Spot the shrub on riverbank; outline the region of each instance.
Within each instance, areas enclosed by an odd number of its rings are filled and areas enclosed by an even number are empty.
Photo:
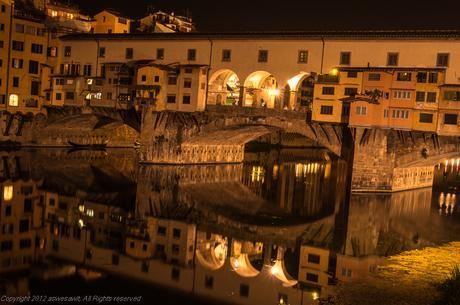
[[[440,285],[441,299],[435,304],[440,305],[460,305],[460,267],[456,266],[447,280]]]

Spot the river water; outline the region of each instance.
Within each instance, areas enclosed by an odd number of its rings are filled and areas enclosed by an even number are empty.
[[[460,179],[458,162],[453,161],[437,166],[434,187],[390,194],[354,194],[349,189],[349,164],[320,149],[279,149],[259,147],[247,150],[243,164],[174,166],[140,165],[134,150],[74,151],[60,149],[26,150],[2,153],[1,168],[0,294],[3,302],[19,302],[18,296],[28,296],[31,303],[74,303],[225,304],[319,304],[421,304],[420,297],[428,304],[437,297],[433,284],[442,281],[454,265],[460,263],[460,208],[457,194]]]

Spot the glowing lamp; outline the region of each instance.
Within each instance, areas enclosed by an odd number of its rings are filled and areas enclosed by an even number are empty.
[[[339,69],[335,68],[330,71],[330,75],[336,76],[337,74],[338,76],[338,70]]]
[[[319,297],[318,293],[317,292],[313,292],[312,295],[313,300],[317,300]]]
[[[271,269],[271,273],[274,275],[275,275],[279,273],[279,268],[277,266],[273,266]]]

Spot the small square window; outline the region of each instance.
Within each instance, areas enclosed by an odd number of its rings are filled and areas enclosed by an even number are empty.
[[[441,67],[448,67],[449,65],[449,53],[438,53],[437,56],[436,66]]]
[[[180,229],[174,228],[173,231],[173,237],[177,239],[179,239],[181,236],[181,231]]]
[[[192,80],[193,79],[187,78],[185,79],[184,80],[184,88],[191,88],[192,86]]]
[[[258,62],[262,63],[264,62],[268,62],[268,50],[259,50],[258,55]]]
[[[310,263],[319,264],[320,262],[320,256],[315,254],[308,254],[308,262]]]
[[[230,62],[231,60],[231,50],[227,49],[223,49],[225,50],[222,50],[222,62]]]
[[[205,287],[209,289],[212,289],[213,288],[214,278],[212,276],[206,275],[205,278]]]
[[[185,104],[191,104],[191,96],[189,95],[184,95],[183,98],[182,103]]]
[[[298,53],[298,63],[307,63],[308,61],[308,51],[304,50],[299,50]]]
[[[188,49],[187,52],[187,60],[190,61],[195,61],[196,59],[196,49]]]
[[[399,57],[399,53],[392,52],[387,54],[387,66],[398,66]]]
[[[164,59],[164,49],[162,48],[158,48],[156,51],[156,58],[160,60]]]
[[[240,284],[240,296],[245,297],[249,297],[249,286],[245,284]]]
[[[125,54],[125,58],[127,59],[131,59],[133,58],[133,54],[134,54],[133,48],[126,48]]]
[[[306,280],[311,282],[315,282],[317,283],[319,278],[317,274],[309,273],[307,273],[306,276]]]
[[[66,57],[70,57],[71,55],[71,46],[65,46],[64,49],[64,56]]]
[[[174,95],[168,95],[167,98],[167,103],[172,104],[176,103],[176,96]]]
[[[167,231],[166,227],[162,226],[158,226],[157,233],[157,234],[161,236],[165,236]],[[175,99],[175,96],[174,97]]]
[[[341,52],[340,55],[340,65],[350,65],[351,63],[351,52]]]
[[[173,267],[171,273],[171,278],[174,280],[178,281],[180,278],[180,269],[179,269],[175,267]]]

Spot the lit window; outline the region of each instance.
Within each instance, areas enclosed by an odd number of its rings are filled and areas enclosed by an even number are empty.
[[[94,217],[94,210],[92,209],[87,209],[86,212],[87,216],[92,217]]]
[[[3,198],[5,201],[9,201],[12,200],[13,196],[13,190],[14,190],[12,185],[8,185],[10,186],[4,186],[3,191]]]
[[[19,99],[18,95],[14,94],[11,94],[9,98],[9,105],[11,106],[15,106],[15,107],[19,106]]]

